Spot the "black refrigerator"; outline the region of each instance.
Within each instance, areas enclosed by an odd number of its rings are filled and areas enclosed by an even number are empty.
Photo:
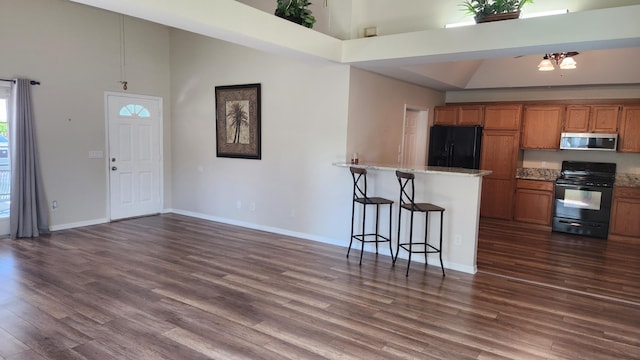
[[[428,166],[455,167],[473,169],[479,169],[480,165],[480,155],[482,131],[482,126],[447,126],[435,125],[431,127],[428,156]]]

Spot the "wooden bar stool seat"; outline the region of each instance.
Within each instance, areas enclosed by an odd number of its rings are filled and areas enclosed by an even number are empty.
[[[392,205],[395,201],[380,197],[369,197],[367,194],[367,170],[363,168],[349,167],[353,180],[352,220],[350,243],[347,254],[348,259],[353,240],[361,241],[360,262],[361,266],[365,243],[375,243],[376,249],[376,254],[378,254],[378,243],[383,242],[389,242],[389,248],[393,259],[393,252],[391,242]],[[387,237],[379,233],[379,218],[380,206],[389,205],[389,233]],[[365,229],[367,206],[375,206],[376,219],[375,220],[375,232],[371,232],[367,233]],[[355,229],[355,210],[356,204],[362,205],[362,225],[361,232],[357,234],[354,233]]]
[[[396,254],[392,261],[394,266],[401,247],[408,252],[408,263],[406,272],[406,276],[408,276],[412,253],[424,253],[425,261],[425,268],[427,265],[427,254],[432,253],[438,253],[442,270],[443,278],[445,275],[442,258],[443,216],[445,209],[439,206],[429,203],[415,203],[415,197],[414,174],[400,171],[395,171],[400,185],[400,198],[399,202],[400,206],[398,213],[398,233]],[[428,235],[429,231],[428,222],[430,213],[440,213],[440,233],[439,244],[437,247],[428,243]],[[425,213],[425,237],[423,242],[413,242],[413,219],[416,212]],[[400,238],[401,224],[401,218],[403,210],[410,212],[409,229],[409,237],[408,242],[401,242]]]

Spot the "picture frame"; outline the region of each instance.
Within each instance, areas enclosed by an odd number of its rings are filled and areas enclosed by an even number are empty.
[[[216,153],[217,157],[253,159],[261,160],[261,84],[251,84],[215,86],[216,121]]]

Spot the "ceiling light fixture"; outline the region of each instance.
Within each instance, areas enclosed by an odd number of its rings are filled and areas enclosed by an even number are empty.
[[[538,71],[550,71],[555,70],[556,65],[561,69],[565,70],[568,69],[575,69],[577,64],[573,57],[579,54],[578,52],[563,52],[559,53],[549,53],[545,54],[542,61],[538,65]]]

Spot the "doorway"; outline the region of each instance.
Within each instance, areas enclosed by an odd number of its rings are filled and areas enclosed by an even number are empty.
[[[160,213],[162,209],[163,179],[162,152],[162,98],[139,95],[116,93],[105,93],[108,152],[109,208],[110,219],[114,220]]]
[[[428,121],[428,110],[413,108],[405,105],[405,111],[403,129],[403,133],[402,148],[400,156],[401,162],[401,166],[405,167],[426,166]]]

